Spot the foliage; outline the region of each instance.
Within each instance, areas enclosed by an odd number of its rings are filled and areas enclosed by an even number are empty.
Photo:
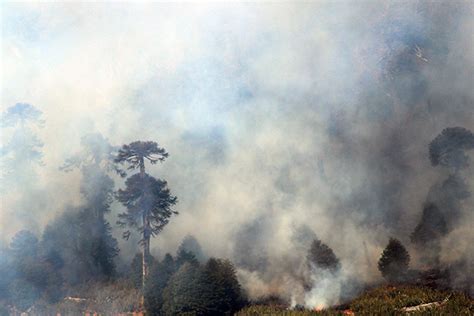
[[[38,240],[30,231],[22,230],[13,237],[8,250],[4,251],[4,259],[0,267],[3,282],[0,283],[1,298],[10,300],[16,306],[22,310],[25,310],[35,303],[38,299],[42,298],[48,302],[55,302],[61,298],[62,279],[56,272],[53,265],[44,257],[40,255]]]
[[[117,157],[115,158],[115,162],[121,164],[127,163],[129,165],[127,169],[131,170],[139,168],[144,168],[144,159],[148,160],[151,164],[155,164],[159,161],[160,162],[164,161],[169,155],[164,148],[159,147],[158,143],[151,141],[136,141],[127,145],[123,145],[119,151]]]
[[[208,290],[206,291],[205,277],[201,268],[197,265],[185,263],[170,279],[167,286],[164,290],[163,295],[164,300],[163,309],[164,314],[169,315],[177,315],[185,313],[194,313],[194,315],[208,315],[207,303],[210,299]]]
[[[437,206],[433,204],[429,204],[424,207],[422,217],[411,236],[411,241],[416,244],[423,245],[429,244],[429,243],[438,239],[443,236],[447,233],[447,225],[443,215]]]
[[[191,313],[194,315],[230,315],[244,305],[246,301],[236,277],[235,269],[229,260],[215,259],[210,258],[204,267],[196,263],[186,263],[172,276],[163,292],[163,312],[167,315],[176,315],[186,313]]]
[[[42,112],[37,109],[32,105],[24,103],[18,103],[9,108],[0,115],[0,126],[3,128],[11,128],[12,132],[8,140],[4,137],[0,146],[0,169],[1,189],[7,191],[14,189],[20,189],[23,195],[34,188],[36,183],[34,179],[36,175],[35,169],[36,165],[42,165],[42,148],[44,144],[36,135],[34,131],[35,127],[42,127],[43,122],[41,119]]]
[[[429,152],[430,160],[433,166],[441,165],[440,166],[453,168],[456,170],[462,169],[468,166],[468,157],[464,152],[465,150],[474,149],[474,134],[470,131],[461,127],[451,127],[443,130],[429,145]]]
[[[203,252],[201,246],[198,241],[195,237],[191,235],[187,235],[182,241],[178,249],[178,253],[185,252],[192,253],[199,262],[203,262],[207,259]]]
[[[40,120],[42,112],[31,105],[26,103],[16,103],[15,105],[10,107],[2,114],[0,122],[1,122],[2,126],[7,126],[5,127],[12,126],[18,124],[24,124],[29,121],[36,122],[41,122]]]
[[[137,253],[133,258],[130,267],[130,272],[129,277],[135,287],[136,288],[140,288],[142,285],[142,268],[143,270],[142,262],[142,258],[143,254],[141,253]],[[153,266],[157,263],[155,258],[151,255],[148,255],[147,262],[148,265]]]
[[[308,262],[316,267],[334,272],[340,268],[340,264],[339,260],[334,253],[332,249],[317,239],[314,239],[308,252],[307,258]]]
[[[237,279],[235,267],[233,265],[229,260],[218,259],[210,258],[204,267],[204,272],[207,279],[207,283],[210,288],[206,289],[210,292],[211,300],[209,304],[209,310],[214,312],[216,314],[231,314],[233,313],[245,305],[246,299],[239,283]]]
[[[116,272],[114,259],[119,252],[117,240],[112,237],[110,224],[105,218],[105,214],[110,213],[110,206],[113,201],[114,187],[114,182],[108,173],[113,167],[113,153],[115,149],[100,133],[89,133],[81,138],[81,149],[65,161],[59,169],[68,172],[78,168],[82,175],[80,188],[84,203],[77,208],[67,210],[46,227],[43,236],[42,246],[44,255],[61,273],[68,284],[75,285],[85,281],[93,281],[103,280],[114,276]]]
[[[150,271],[146,285],[145,294],[145,308],[147,312],[151,315],[158,315],[162,313],[163,299],[163,292],[169,280],[179,267],[170,254],[166,254],[165,258],[160,262],[151,265]]]
[[[136,174],[127,179],[125,183],[126,189],[120,189],[117,194],[117,199],[127,208],[127,212],[120,214],[118,224],[122,227],[128,226],[137,229],[144,235],[143,240],[159,233],[169,221],[170,216],[178,213],[170,208],[177,203],[177,198],[171,195],[169,188],[167,186],[167,182],[153,177],[147,174],[144,175]],[[144,227],[142,220],[143,216],[148,219],[149,227]],[[126,231],[124,234],[125,239],[129,237],[131,231]]]
[[[199,262],[194,254],[195,253],[189,252],[183,249],[179,249],[176,255],[176,265],[179,267],[185,263],[188,262],[192,264],[198,264]]]
[[[409,260],[410,262],[410,257],[407,251],[403,245],[397,239],[391,238],[387,246],[384,250],[378,262],[378,269],[387,280],[392,281],[399,281],[404,279],[408,270]]]
[[[64,164],[59,169],[68,172],[76,168],[82,169],[93,166],[97,173],[103,174],[107,172],[113,171],[117,172],[120,176],[124,177],[125,173],[115,165],[114,159],[116,154],[117,148],[109,143],[108,139],[104,138],[100,133],[88,133],[81,138],[81,150],[65,160]]]
[[[42,251],[50,262],[54,262],[56,266],[60,267],[61,274],[67,283],[73,285],[89,280],[100,280],[109,278],[115,276],[115,268],[114,259],[118,253],[117,240],[112,237],[110,225],[101,217],[97,217],[95,213],[89,209],[77,210],[72,209],[65,212],[45,227],[41,244]]]
[[[23,279],[19,278],[14,280],[10,286],[9,290],[11,299],[14,303],[16,307],[20,309],[21,311],[25,311],[33,305],[40,297],[40,293],[39,289],[34,286],[34,285]]]

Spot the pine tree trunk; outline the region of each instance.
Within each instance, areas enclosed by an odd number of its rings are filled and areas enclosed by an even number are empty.
[[[148,274],[148,260],[150,257],[150,236],[148,232],[149,226],[148,218],[147,220],[145,213],[143,216],[143,224],[144,228],[143,237],[143,242],[142,263],[142,284],[143,290],[145,290],[145,286],[146,278]]]
[[[146,281],[148,273],[148,260],[150,256],[150,245],[149,224],[149,220],[146,215],[146,211],[144,211],[142,221],[143,219],[143,238],[142,261],[142,290],[141,305],[144,309],[144,297],[146,286]],[[143,157],[140,164],[140,175],[143,179],[145,176],[145,169]]]

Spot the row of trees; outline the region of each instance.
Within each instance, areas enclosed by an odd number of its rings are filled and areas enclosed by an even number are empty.
[[[467,185],[461,176],[461,172],[469,166],[469,157],[465,152],[474,149],[474,133],[462,127],[445,128],[429,145],[429,159],[433,167],[440,166],[449,172],[445,180],[432,186],[422,210],[422,214],[419,222],[410,236],[410,240],[420,254],[424,264],[429,267],[437,269],[440,265],[441,239],[453,229],[461,216],[461,202],[470,197],[471,194]],[[378,267],[384,277],[390,281],[401,281],[408,279],[410,257],[408,252],[398,239],[391,238],[378,263]]]

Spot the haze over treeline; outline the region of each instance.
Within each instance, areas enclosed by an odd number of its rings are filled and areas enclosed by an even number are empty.
[[[94,197],[107,202],[110,232],[118,241],[118,264],[128,265],[137,251],[138,234],[132,234],[128,242],[120,238],[123,231],[114,224],[124,207],[105,196],[125,185],[108,161],[119,147],[137,140],[155,140],[171,154],[165,163],[147,167],[147,173],[167,180],[171,193],[179,198],[174,210],[179,212],[151,243],[151,253],[158,258],[175,251],[186,234],[195,236],[208,256],[231,258],[237,268],[239,279],[252,297],[274,292],[301,302],[336,303],[344,290],[340,286],[379,280],[376,260],[391,236],[398,238],[411,252],[411,266],[458,264],[461,274],[471,275],[474,250],[473,211],[474,165],[469,136],[465,147],[454,148],[454,158],[441,163],[435,159],[429,145],[445,128],[474,131],[474,48],[472,34],[474,27],[474,6],[470,1],[328,2],[311,3],[249,4],[130,4],[40,4],[2,3],[2,96],[0,241],[6,247],[15,233],[25,228],[38,236],[62,214],[97,203]],[[321,285],[308,292],[299,281],[308,249],[315,238],[329,245],[340,262],[340,270],[313,282]],[[418,249],[424,245],[427,227],[438,227],[427,252]],[[33,109],[27,118],[18,117],[19,106]],[[422,220],[438,213],[435,224]]]

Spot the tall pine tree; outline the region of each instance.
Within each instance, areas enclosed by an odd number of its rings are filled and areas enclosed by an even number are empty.
[[[128,170],[139,170],[139,173],[133,175],[127,178],[125,185],[125,189],[120,189],[117,194],[117,198],[126,208],[126,212],[119,215],[119,219],[118,224],[123,227],[128,227],[139,231],[142,237],[140,241],[142,248],[142,290],[145,291],[146,281],[148,273],[148,261],[147,259],[150,255],[150,238],[158,234],[169,221],[170,217],[178,212],[172,210],[172,206],[177,203],[177,198],[171,194],[166,181],[155,178],[145,172],[145,162],[146,160],[152,164],[163,161],[168,157],[168,153],[155,142],[149,141],[136,141],[127,145],[123,145],[119,151],[115,161],[118,164],[126,164]],[[130,235],[130,231],[126,230],[123,235],[127,240]]]

